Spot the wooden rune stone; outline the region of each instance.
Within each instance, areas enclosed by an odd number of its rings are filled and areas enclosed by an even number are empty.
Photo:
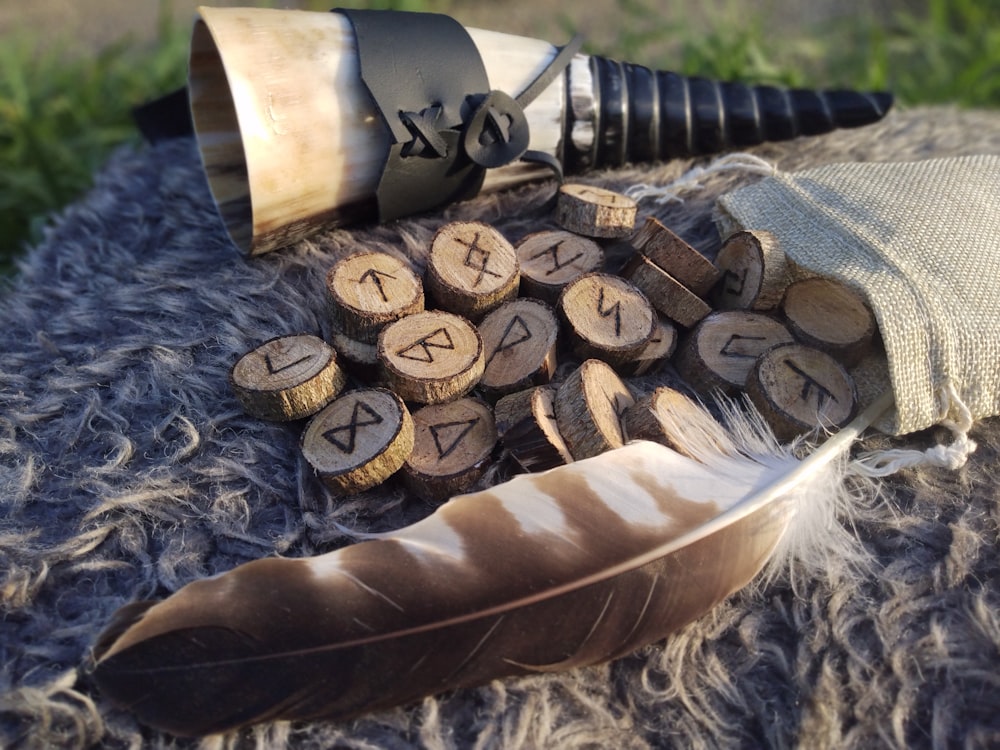
[[[461,316],[441,311],[424,311],[407,317],[386,326],[380,335],[378,345],[379,359],[386,381],[404,400],[428,404],[456,400],[475,387],[484,372],[485,364],[483,340],[475,326]]]
[[[345,385],[346,376],[338,364],[335,350],[320,338],[309,334],[296,334],[273,338],[241,357],[230,370],[229,380],[232,390],[247,413],[260,418],[279,421],[297,420],[316,413],[338,395]]]
[[[655,218],[650,216],[631,241],[633,247],[655,265],[700,298],[706,296],[719,279],[720,271],[712,262]]]
[[[522,295],[541,299],[556,305],[559,295],[567,284],[583,274],[600,271],[604,262],[604,251],[595,241],[571,232],[558,230],[548,230],[526,235],[515,248],[520,268],[521,280],[520,288]]]
[[[505,448],[516,463],[526,472],[542,471],[572,462],[573,458],[559,430],[554,409],[557,386],[541,386],[507,395],[498,401],[495,408],[497,429]]]
[[[479,383],[480,390],[491,397],[496,397],[532,386],[545,384],[551,379],[556,367],[556,344],[559,324],[553,309],[543,301],[529,298],[522,298],[505,303],[487,315],[478,327],[483,340],[486,359],[484,372]]]
[[[591,273],[578,278],[565,288],[559,299],[559,309],[570,330],[574,352],[582,358],[598,357],[614,365],[627,363],[639,354],[653,337],[658,319],[645,294],[621,277],[603,273]]]
[[[427,267],[426,282],[430,293],[440,308],[477,321],[504,302],[517,296],[520,276],[517,255],[512,245],[494,228],[482,222],[452,222],[440,228],[432,241]]]
[[[629,197],[604,188],[582,184],[564,184],[559,188],[555,216],[556,222],[566,230],[589,237],[604,238],[618,238],[630,236],[634,229],[638,207],[637,203]]]
[[[739,231],[727,238],[716,257],[716,263],[722,275],[713,293],[713,302],[720,309],[730,309],[764,311],[775,309],[780,302],[787,286],[790,263],[781,249],[777,238],[771,233],[763,230],[753,231]]]
[[[628,440],[651,440],[665,445],[682,454],[698,460],[699,455],[725,453],[735,449],[725,430],[704,408],[682,392],[662,385],[652,393],[637,402],[625,412],[623,421]]]
[[[403,468],[403,480],[418,496],[429,501],[439,501],[467,490],[481,477],[487,466],[497,439],[497,432],[492,411],[485,403],[473,398],[465,398],[448,403],[425,406],[413,413],[415,433],[414,449]]]
[[[689,335],[679,348],[673,362],[680,375],[700,394],[708,395],[717,390],[729,396],[737,394],[745,385],[749,374],[759,356],[773,346],[794,341],[792,335],[781,322],[768,314],[739,311],[720,311],[707,316]]]
[[[351,255],[339,261],[329,270],[326,279],[331,319],[334,326],[350,339],[365,343],[376,343],[380,329],[388,323],[424,309],[424,296],[422,282],[406,263],[385,253],[365,251]]]
[[[385,388],[364,388],[345,393],[312,418],[304,431],[301,442],[302,453],[319,477],[333,492],[343,495],[357,493],[381,484],[400,468],[414,448],[414,424],[409,412],[400,397]]]
[[[646,295],[660,313],[685,328],[691,328],[712,311],[710,306],[702,299],[641,253],[635,253],[621,270],[621,276],[629,280]]]
[[[616,368],[622,375],[637,376],[655,373],[675,352],[678,342],[678,334],[676,329],[667,319],[660,317],[657,321],[652,338],[640,352],[630,361],[620,365]]]
[[[372,385],[382,377],[378,365],[378,352],[377,343],[369,343],[355,340],[335,328],[331,328],[329,335],[330,342],[336,350],[343,365],[353,374]]]
[[[559,431],[575,459],[585,459],[625,445],[626,435],[622,421],[625,411],[634,404],[634,398],[624,383],[607,363],[596,359],[586,361],[559,386],[555,401],[555,413]]]
[[[782,305],[789,329],[798,341],[827,352],[846,367],[851,367],[861,361],[870,350],[876,331],[874,315],[861,296],[842,284],[830,279],[816,277],[795,282],[787,288]]]
[[[846,370],[826,352],[797,343],[776,346],[763,354],[752,369],[746,385],[747,394],[768,422],[779,440],[788,440],[817,428],[825,430],[843,427],[855,413],[857,397],[854,382]]]

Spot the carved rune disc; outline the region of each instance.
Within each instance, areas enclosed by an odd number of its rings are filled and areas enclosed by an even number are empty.
[[[627,409],[634,404],[634,399],[627,387],[606,362],[595,359],[586,361],[560,385],[555,398],[555,414],[560,432],[575,459],[587,458],[624,445],[626,437],[622,420]]]
[[[712,262],[655,218],[650,216],[631,241],[636,250],[645,256],[655,265],[686,287],[696,295],[702,297],[708,293],[719,279],[720,272]]]
[[[604,251],[595,241],[567,231],[547,230],[527,235],[518,243],[516,250],[521,276],[521,292],[523,296],[536,297],[556,305],[559,295],[566,285],[581,275],[601,270],[604,262]]]
[[[400,398],[389,390],[380,388],[365,388],[348,392],[334,401],[310,420],[302,436],[301,447],[304,456],[327,486],[337,494],[352,494],[376,486],[387,479],[400,468],[413,449],[414,441],[414,426],[411,416]]]
[[[622,194],[603,188],[582,184],[572,184],[568,183],[561,186],[558,192],[555,221],[566,230],[590,237],[607,238],[619,238],[629,236],[634,229],[638,206],[634,200]]]
[[[621,270],[621,276],[629,280],[646,295],[659,312],[685,328],[691,328],[712,311],[710,306],[703,300],[644,255],[636,252]]]
[[[282,421],[290,421],[306,417],[317,412],[339,394],[346,382],[346,376],[337,363],[336,352],[320,338],[309,334],[297,334],[273,338],[242,356],[231,369],[229,379],[232,390],[247,413],[260,418]]]
[[[716,389],[728,395],[735,395],[745,386],[747,378],[757,359],[764,351],[778,344],[793,342],[793,336],[781,322],[767,314],[738,311],[720,311],[707,316],[691,333],[680,348],[674,362],[679,374],[700,394],[709,395]]]
[[[771,426],[779,440],[787,440],[816,428],[831,429],[844,426],[855,413],[857,397],[853,379],[835,359],[823,351],[797,343],[775,346],[763,354],[752,370],[746,386],[747,393]]]
[[[789,263],[775,235],[764,230],[752,231],[747,230],[734,233],[724,242],[716,258],[716,263],[722,274],[713,294],[714,303],[721,309],[771,310],[779,305],[788,283]]]
[[[597,357],[615,365],[626,363],[639,354],[653,337],[657,322],[655,312],[644,294],[625,279],[605,273],[592,273],[580,277],[568,285],[560,296],[559,308],[571,331],[574,351],[582,358]]]
[[[555,398],[558,388],[552,384],[517,392],[503,397],[497,402],[495,412],[497,429],[506,449],[521,468],[528,472],[541,471],[571,462],[573,458],[559,430],[555,414]]]
[[[553,310],[543,301],[527,298],[522,298],[505,303],[485,317],[478,329],[484,341],[485,369],[479,385],[487,395],[495,397],[531,386],[547,383],[551,378],[556,367],[556,342],[558,331],[558,321]]]
[[[406,317],[387,326],[380,335],[378,344],[379,358],[387,382],[404,400],[430,404],[458,399],[474,387],[482,376],[485,366],[483,341],[475,326],[461,316],[441,311],[427,311]]]
[[[424,309],[423,287],[420,279],[405,262],[385,253],[365,251],[351,255],[337,262],[327,274],[326,284],[330,302],[330,314],[333,325],[351,339],[366,343],[376,343],[379,331],[388,323]]]
[[[432,241],[427,268],[427,283],[429,291],[440,308],[477,320],[503,302],[517,296],[519,281],[519,266],[514,248],[497,229],[481,222],[452,222],[440,228]]]
[[[468,489],[485,471],[497,439],[497,432],[492,411],[485,403],[473,398],[465,398],[447,403],[425,406],[413,413],[415,432],[414,449],[403,468],[403,477],[409,487],[423,499],[433,501],[442,500]]]

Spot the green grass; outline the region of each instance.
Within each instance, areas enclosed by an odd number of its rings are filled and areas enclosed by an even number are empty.
[[[795,86],[833,86],[893,90],[902,104],[951,103],[961,106],[1000,107],[1000,4],[978,0],[927,0],[925,11],[900,13],[886,26],[866,17],[818,29],[803,29],[796,38],[775,40],[759,19],[747,18],[739,3],[721,11],[706,33],[693,34],[684,21],[657,21],[660,0],[623,0],[615,46],[594,51],[649,65],[679,69],[686,73]],[[117,145],[139,141],[130,117],[130,108],[155,93],[168,91],[184,82],[188,27],[173,24],[164,11],[156,45],[144,48],[125,40],[94,56],[66,54],[58,44],[41,45],[32,38],[6,39],[0,46],[0,276],[10,273],[12,259],[27,246],[40,240],[42,227],[54,211],[79,197],[91,184],[92,175]],[[449,12],[450,0],[370,0],[368,7]],[[570,32],[573,26],[567,9],[561,24]],[[332,4],[309,1],[305,5],[323,10]]]

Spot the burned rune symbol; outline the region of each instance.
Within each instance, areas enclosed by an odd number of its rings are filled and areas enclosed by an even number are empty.
[[[529,257],[529,260],[536,260],[545,255],[551,255],[552,263],[552,267],[545,271],[545,275],[550,275],[573,263],[578,259],[582,257],[584,253],[582,251],[564,261],[559,258],[559,249],[566,240],[560,240],[549,247],[544,249]]]
[[[478,286],[487,275],[500,279],[502,275],[487,268],[491,254],[490,250],[486,250],[479,246],[480,233],[476,232],[474,237],[471,243],[467,244],[459,238],[458,241],[467,247],[468,251],[462,264],[477,271],[478,275],[473,283],[474,287]]]
[[[364,273],[358,280],[359,285],[369,281],[374,284],[384,303],[389,301],[383,286],[381,278],[396,279],[394,275],[372,268]]]
[[[790,359],[784,359],[783,364],[803,379],[803,386],[799,396],[804,401],[808,401],[811,392],[814,388],[816,392],[817,411],[822,412],[828,400],[838,401],[835,395],[818,381],[797,365]]]
[[[607,318],[614,314],[615,328],[615,333],[616,337],[621,337],[621,305],[620,301],[616,301],[613,305],[605,309],[605,289],[602,285],[599,290],[599,294],[597,306],[597,311],[601,317]]]
[[[725,293],[733,295],[741,295],[745,287],[748,269],[745,267],[740,275],[728,269],[724,272]],[[729,283],[730,279],[738,280],[738,287],[734,286]]]
[[[268,371],[270,375],[277,375],[277,374],[295,367],[298,365],[311,359],[313,355],[306,355],[286,364],[276,365],[270,353],[265,353],[264,358]]]
[[[729,357],[755,359],[759,356],[759,352],[757,352],[752,349],[748,351],[741,351],[733,346],[739,341],[766,341],[766,337],[760,336],[746,336],[738,334],[732,334],[720,350],[718,354]]]
[[[612,192],[600,192],[587,188],[579,191],[578,195],[582,197],[588,195],[597,199],[597,202],[604,204],[616,205],[619,200],[619,196]]]
[[[628,408],[629,404],[622,399],[620,394],[607,394],[608,400],[616,419],[615,420],[618,427],[619,437],[623,443],[626,439],[624,427],[624,415]]]
[[[499,344],[489,356],[486,362],[486,367],[488,367],[496,355],[503,351],[509,350],[529,340],[533,337],[531,331],[520,315],[515,315],[508,323],[501,337]]]
[[[359,428],[383,423],[384,418],[363,401],[357,401],[354,405],[350,422],[344,425],[334,427],[322,433],[323,437],[332,444],[345,453],[352,454],[356,446],[356,439]],[[343,433],[348,433],[345,441],[339,437]],[[362,411],[368,416],[363,417]]]
[[[440,460],[443,460],[451,454],[466,436],[481,420],[478,416],[468,420],[452,421],[429,426]],[[448,442],[444,442],[441,437],[448,434]]]
[[[407,359],[428,363],[434,363],[434,355],[431,349],[455,350],[455,346],[448,329],[444,327],[440,327],[396,352],[397,356]]]

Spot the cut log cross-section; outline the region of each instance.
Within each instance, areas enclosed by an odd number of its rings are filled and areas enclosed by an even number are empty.
[[[231,369],[229,378],[230,386],[246,412],[260,418],[281,421],[297,420],[314,414],[339,394],[346,382],[346,376],[338,364],[335,350],[321,339],[310,334],[295,334],[270,339],[241,357]]]

